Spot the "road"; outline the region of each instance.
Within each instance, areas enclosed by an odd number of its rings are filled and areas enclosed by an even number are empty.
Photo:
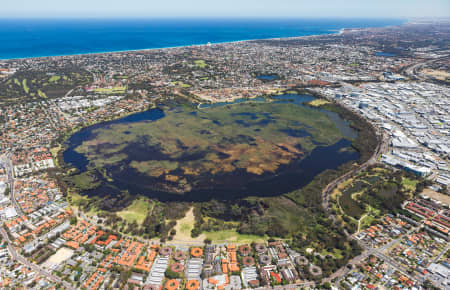
[[[369,214],[367,213],[362,216],[361,217],[358,221],[358,227],[356,233],[356,234],[360,233],[361,225],[361,221]],[[370,209],[370,206],[369,207]],[[370,210],[369,211],[370,213]]]
[[[373,255],[379,258],[384,260],[396,269],[404,273],[407,273],[407,269],[394,260],[387,256],[382,253],[384,251],[400,241],[403,235],[395,239],[383,246],[378,248],[373,248],[368,245],[363,243],[356,239],[358,243],[364,250],[362,254],[350,260],[347,265],[353,266],[349,268],[346,266],[340,269],[331,275],[326,281],[327,282],[332,281],[330,280],[336,279],[335,285],[338,286],[341,280],[350,272],[352,267],[358,264],[364,260],[371,255]],[[405,234],[408,235],[413,231],[417,228],[412,228]]]
[[[373,255],[383,260],[393,268],[398,271],[422,284],[426,281],[426,277],[420,273],[415,272],[415,275],[409,274],[410,270],[408,267],[400,263],[393,258],[383,253],[386,252],[385,251],[401,241],[402,238],[409,235],[415,231],[421,230],[419,229],[424,226],[425,220],[424,220],[416,226],[411,228],[404,234],[400,236],[379,248],[373,248],[369,245],[361,242],[361,241],[356,239],[361,247],[364,249],[364,252],[360,255],[349,261],[348,265],[356,265],[369,256]],[[347,266],[340,269],[327,279],[328,282],[336,278],[335,286],[338,286],[340,282],[351,270]],[[440,254],[433,259],[432,263],[436,263],[450,249],[450,244],[447,244],[445,248],[440,252]],[[440,213],[436,213],[435,216],[439,214]]]
[[[14,260],[16,260],[32,269],[40,275],[55,283],[62,283],[66,288],[71,289],[75,289],[70,284],[65,281],[41,268],[41,267],[29,261],[24,257],[18,254],[11,241],[7,233],[3,227],[0,227],[0,234],[7,243],[8,245],[8,250]],[[10,191],[10,197],[11,201],[15,208],[18,214],[23,215],[22,209],[17,202],[14,195],[14,180],[12,160],[11,158],[12,154],[8,153],[9,154],[5,155],[2,162],[7,172]]]
[[[385,135],[382,133],[377,135],[381,140],[378,145],[374,153],[371,158],[359,167],[354,169],[339,177],[327,185],[327,187],[323,190],[322,195],[322,206],[325,211],[329,213],[329,197],[333,190],[340,184],[352,176],[364,170],[369,166],[376,163],[380,155],[387,151],[387,141]],[[352,266],[357,264],[368,257],[373,252],[362,247],[366,250],[362,254],[354,258],[348,262],[346,266],[339,269],[321,282],[330,282],[334,279],[337,279],[336,285],[339,285],[339,283],[346,274],[352,270],[347,267],[348,265]],[[335,222],[336,222],[335,216],[330,214],[330,218]],[[348,238],[354,238],[345,231],[345,232]]]
[[[4,163],[5,164],[8,177],[8,181],[10,190],[10,199],[17,213],[22,217],[23,213],[22,209],[18,203],[17,202],[14,195],[14,179],[12,159],[12,153],[8,153],[6,156],[6,159]]]
[[[450,248],[450,243],[448,244],[447,244],[446,248],[431,262],[434,263],[435,263],[440,260],[443,255],[447,253]]]
[[[387,141],[385,136],[382,132],[377,134],[379,140],[378,145],[374,153],[371,158],[357,168],[354,169],[339,177],[328,184],[322,192],[322,207],[325,211],[329,213],[330,206],[329,203],[329,199],[330,195],[337,186],[352,176],[364,170],[371,165],[377,163],[378,157],[382,154],[386,152],[387,148]],[[335,216],[330,214],[330,218],[335,222],[337,222]]]
[[[43,277],[55,283],[60,283],[65,287],[68,289],[75,289],[72,285],[58,277],[48,272],[39,266],[29,261],[24,257],[17,253],[7,233],[4,229],[5,228],[0,228],[0,234],[3,238],[8,244],[8,250],[11,255],[13,259],[23,264],[32,269],[37,273]]]
[[[434,81],[432,78],[423,76],[419,72],[421,69],[426,67],[426,66],[439,61],[448,60],[449,56],[447,54],[447,56],[429,60],[426,60],[422,62],[410,65],[405,68],[404,68],[402,73],[409,78],[413,80],[429,81],[433,82]]]

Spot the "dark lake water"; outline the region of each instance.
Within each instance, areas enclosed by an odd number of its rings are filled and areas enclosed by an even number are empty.
[[[264,81],[269,81],[276,80],[280,79],[280,77],[276,75],[259,75],[257,76],[256,77],[256,78]]]
[[[143,186],[149,181],[148,177],[139,174],[134,170],[120,170],[120,164],[115,167],[108,168],[108,172],[113,172],[114,182],[103,182],[101,186],[85,193],[91,196],[100,196],[118,193],[122,190],[127,190],[132,194],[142,194],[164,201],[205,201],[213,199],[226,200],[241,198],[248,196],[277,196],[300,188],[311,182],[316,175],[328,169],[336,169],[343,164],[353,160],[359,159],[359,153],[353,150],[347,150],[351,145],[352,139],[357,137],[357,133],[350,127],[348,123],[335,113],[320,109],[311,108],[311,110],[319,110],[327,114],[335,123],[337,127],[345,137],[336,143],[329,146],[320,144],[308,155],[304,158],[279,167],[275,173],[265,173],[252,179],[248,178],[248,173],[243,169],[238,169],[225,176],[221,177],[220,184],[211,184],[210,188],[195,190],[181,194],[171,193],[153,190],[145,191]],[[86,171],[89,163],[84,155],[77,153],[74,149],[84,141],[93,137],[94,130],[120,123],[145,122],[152,122],[165,116],[164,111],[158,108],[135,114],[116,120],[94,125],[81,130],[70,137],[66,143],[67,149],[63,155],[64,161],[79,169],[81,172]],[[303,103],[315,99],[309,95],[286,94],[274,97],[276,102],[290,103],[294,106],[304,106]],[[133,160],[139,160],[139,154],[144,154],[147,159],[154,153],[143,148],[131,148],[127,153],[133,155]],[[265,101],[262,97],[251,100],[258,102]],[[249,100],[239,99],[233,103],[240,103]],[[210,106],[220,106],[230,103],[223,103]],[[303,132],[290,132],[294,134],[306,134]],[[156,158],[158,152],[154,152]],[[251,115],[252,111],[247,113]]]
[[[376,55],[379,56],[392,57],[397,55],[393,53],[383,52],[376,52]]]

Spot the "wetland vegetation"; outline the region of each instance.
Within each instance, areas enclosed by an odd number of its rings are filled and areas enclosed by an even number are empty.
[[[198,108],[179,105],[163,109],[159,108],[142,113],[140,117],[126,118],[87,128],[76,133],[69,139],[69,147],[64,156],[66,162],[72,164],[81,171],[72,181],[76,187],[92,196],[127,190],[133,194],[143,195],[161,200],[202,201],[213,199],[223,200],[251,196],[277,196],[298,188],[310,181],[317,174],[328,168],[334,168],[348,161],[358,159],[358,153],[350,148],[352,140],[346,135],[349,128],[340,129],[337,124],[326,112],[293,102],[298,95],[284,95],[270,101],[256,102],[238,102],[231,104]],[[342,122],[341,127],[350,126]]]
[[[342,228],[333,224],[321,207],[321,193],[324,186],[340,175],[368,159],[377,145],[376,134],[371,125],[357,115],[333,103],[317,101],[310,95],[301,95],[292,91],[281,95],[216,104],[198,106],[188,103],[165,104],[154,109],[117,120],[91,126],[72,135],[67,141],[63,157],[66,165],[71,164],[77,169],[65,177],[71,191],[83,193],[83,198],[75,200],[81,209],[103,217],[106,225],[113,225],[118,231],[150,238],[159,237],[165,240],[186,236],[187,228],[193,238],[223,239],[223,235],[213,233],[232,233],[237,237],[280,237],[288,239],[292,246],[303,253],[309,246],[321,253],[333,253],[323,259],[314,257],[315,263],[322,266],[326,272],[334,269],[359,252],[359,248],[346,239]],[[87,173],[89,182],[78,180],[71,177]],[[177,221],[190,215],[189,224],[177,226]]]

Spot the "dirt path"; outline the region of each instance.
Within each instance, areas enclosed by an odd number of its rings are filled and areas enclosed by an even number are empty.
[[[369,214],[367,213],[363,215],[358,221],[358,228],[356,234],[359,234],[360,233],[361,221]]]
[[[191,238],[191,231],[194,227],[195,221],[194,211],[194,207],[191,207],[186,214],[185,217],[177,221],[177,223],[175,226],[176,234],[173,239],[173,240],[168,243],[175,244],[192,244],[203,243],[206,236],[203,234],[195,238]]]

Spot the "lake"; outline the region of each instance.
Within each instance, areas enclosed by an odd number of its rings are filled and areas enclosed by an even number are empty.
[[[239,99],[231,103],[223,103],[190,110],[178,107],[167,109],[158,108],[135,114],[116,120],[90,126],[75,133],[66,142],[67,149],[63,155],[64,161],[83,172],[102,165],[112,181],[108,181],[100,176],[101,185],[85,192],[90,196],[114,195],[125,189],[132,194],[141,194],[164,201],[205,201],[213,199],[223,200],[241,198],[248,196],[277,196],[300,188],[311,182],[316,175],[328,169],[335,169],[347,162],[359,159],[359,153],[349,147],[358,134],[337,113],[305,106],[304,103],[315,99],[309,95],[287,94],[273,97],[273,101]],[[128,143],[113,143],[118,138],[111,133],[123,138],[138,134]],[[279,116],[280,112],[290,112],[290,116]],[[301,112],[300,116],[294,116],[296,111]],[[236,147],[242,152],[236,155]],[[171,135],[178,136],[175,142]]]

